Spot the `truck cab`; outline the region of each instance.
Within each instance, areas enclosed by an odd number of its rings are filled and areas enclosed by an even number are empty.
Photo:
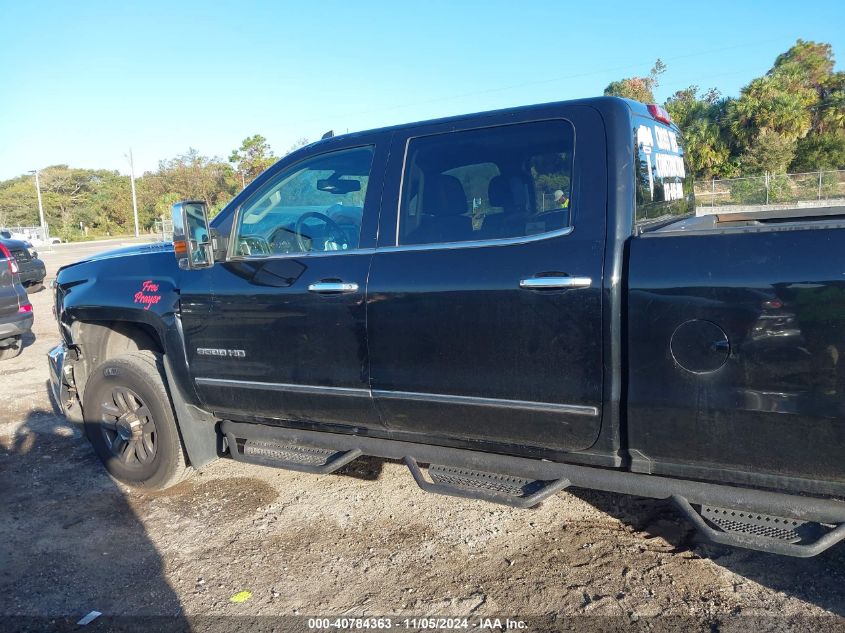
[[[842,418],[831,419],[839,391],[821,416],[789,399],[762,395],[759,406],[736,407],[736,395],[764,391],[748,377],[765,361],[744,353],[757,317],[747,303],[772,301],[763,287],[783,271],[759,263],[751,268],[757,283],[743,285],[726,271],[731,259],[704,263],[708,249],[729,243],[719,230],[671,231],[695,216],[691,179],[685,172],[681,135],[662,109],[611,97],[531,106],[330,137],[292,153],[262,174],[209,223],[202,201],[174,205],[174,246],[151,246],[111,254],[62,269],[57,279],[57,309],[64,342],[50,354],[55,396],[70,414],[80,419],[112,476],[136,485],[163,488],[217,456],[312,472],[331,472],[363,454],[402,459],[425,490],[528,507],[570,484],[672,499],[699,529],[718,542],[809,556],[845,537],[844,469],[828,459],[843,449]],[[767,403],[793,402],[797,427],[818,429],[828,444],[815,450],[823,465],[804,466],[802,449],[776,459],[754,454],[754,446],[776,450],[780,419]],[[761,538],[748,521],[719,522],[723,510],[794,522],[791,529]],[[759,232],[745,237],[747,253],[765,251]],[[815,371],[811,362],[789,387],[800,388]],[[723,287],[707,271],[720,265],[732,288]],[[836,335],[838,322],[821,336]]]

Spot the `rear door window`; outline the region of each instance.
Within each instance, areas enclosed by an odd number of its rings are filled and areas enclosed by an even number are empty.
[[[432,244],[515,238],[550,232],[571,227],[575,202],[571,201],[574,133],[571,123],[562,119],[485,128],[413,138],[408,143],[400,206],[398,245]]]

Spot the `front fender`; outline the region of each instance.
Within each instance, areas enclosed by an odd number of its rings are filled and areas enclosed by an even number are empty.
[[[145,331],[153,332],[163,352],[166,379],[189,460],[194,467],[200,467],[217,457],[217,433],[214,418],[202,409],[189,371],[182,328],[179,283],[182,274],[171,251],[158,249],[158,252],[123,253],[119,255],[94,259],[61,269],[57,275],[56,288],[57,315],[65,344],[85,354],[85,343],[79,339],[79,325],[84,323],[109,324],[118,322],[143,326]]]
[[[180,318],[179,270],[171,251],[123,254],[91,260],[61,269],[57,277],[57,312],[63,337],[68,346],[78,347],[74,324],[82,322],[123,322],[140,324],[154,333],[172,369],[174,378],[187,399],[194,404],[199,404],[189,373]]]

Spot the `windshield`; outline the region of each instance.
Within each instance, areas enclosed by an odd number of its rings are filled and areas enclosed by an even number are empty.
[[[683,148],[676,130],[653,119],[645,117],[635,117],[634,139],[636,150],[636,207],[635,224],[641,226],[688,215],[695,212],[692,177],[686,172]]]

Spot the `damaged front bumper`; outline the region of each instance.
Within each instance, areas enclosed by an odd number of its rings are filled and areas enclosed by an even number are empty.
[[[69,355],[73,357],[73,352],[70,352],[64,342],[48,351],[48,360],[50,375],[51,392],[55,402],[61,411],[70,421],[82,422],[82,414],[74,379],[72,362],[69,362]]]

